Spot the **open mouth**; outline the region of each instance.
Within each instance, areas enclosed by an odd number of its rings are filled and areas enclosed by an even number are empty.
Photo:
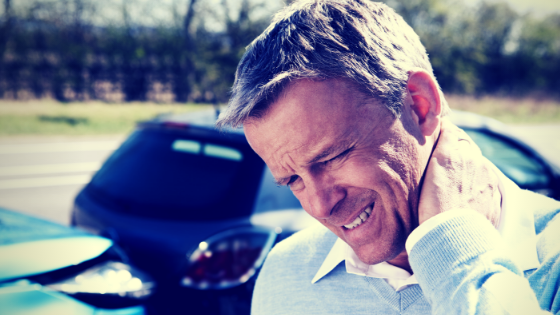
[[[353,229],[359,226],[367,220],[370,216],[373,208],[373,204],[369,206],[358,216],[356,218],[354,221],[347,225],[344,225],[345,228],[349,230]]]

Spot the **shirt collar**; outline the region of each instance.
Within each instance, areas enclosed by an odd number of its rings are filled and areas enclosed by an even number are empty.
[[[330,272],[341,262],[345,259],[345,253],[347,244],[338,237],[335,243],[321,266],[315,276],[312,280],[312,284],[313,284],[322,278]]]
[[[506,244],[506,249],[510,256],[523,271],[534,269],[540,265],[537,254],[536,245],[537,240],[534,228],[534,223],[533,212],[527,210],[532,208],[531,201],[525,194],[520,194],[520,188],[495,167],[495,171],[499,178],[499,189],[502,196],[502,211],[498,230]],[[408,274],[405,270],[384,262],[375,265],[371,265],[373,268],[372,272],[367,272],[364,266],[369,266],[362,262],[357,263],[355,260],[359,260],[350,247],[343,241],[338,237],[334,245],[316,274],[312,280],[312,285],[329,273],[340,263],[346,260],[346,266],[347,272],[359,275],[380,278],[401,278],[395,268],[400,269]],[[405,280],[408,285],[417,283],[416,279],[414,275]],[[387,271],[386,265],[394,267]]]
[[[505,249],[516,264],[521,270],[526,271],[540,267],[536,246],[537,238],[535,230],[534,217],[533,211],[531,211],[535,206],[533,199],[530,195],[522,193],[521,189],[501,172],[496,171],[500,179],[499,188],[502,195],[502,214],[498,229],[505,244]]]
[[[369,265],[362,262],[348,245],[338,237],[335,243],[315,276],[312,280],[312,284],[318,281],[329,273],[339,264],[344,260],[347,273],[370,277],[386,279],[389,284],[397,291],[404,289],[410,285],[418,283],[415,276],[403,269],[392,265],[386,262],[382,262],[374,265]]]

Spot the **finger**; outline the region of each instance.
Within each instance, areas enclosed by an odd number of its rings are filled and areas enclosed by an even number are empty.
[[[456,148],[464,154],[472,155],[470,154],[477,156],[482,154],[479,148],[469,135],[463,130],[452,123],[448,119],[444,119],[442,122],[442,131],[443,139],[446,148],[450,149],[452,148]]]
[[[435,151],[443,154],[446,150],[457,150],[459,147],[458,141],[460,129],[454,125],[447,119],[443,119],[442,122],[441,129],[437,145]]]
[[[478,146],[467,133],[463,130],[459,128],[457,129],[459,129],[457,133],[459,146],[459,151],[463,154],[471,155],[481,159],[482,155],[480,148]]]

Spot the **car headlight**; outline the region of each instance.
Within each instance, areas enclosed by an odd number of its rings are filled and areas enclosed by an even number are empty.
[[[55,290],[70,294],[78,294],[82,293],[89,294],[118,295],[116,296],[138,299],[143,298],[151,294],[154,284],[153,280],[147,275],[140,271],[126,264],[115,261],[107,261],[92,267],[76,275],[61,281],[46,285]]]
[[[196,249],[188,256],[188,264],[185,275],[182,281],[182,285],[199,289],[226,289],[247,282],[262,265],[276,238],[276,233],[270,229],[255,227],[241,227],[228,230],[217,234],[200,243]]]

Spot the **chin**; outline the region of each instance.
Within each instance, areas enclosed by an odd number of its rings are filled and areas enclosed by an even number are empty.
[[[372,265],[380,263],[386,261],[390,260],[396,257],[398,253],[394,254],[390,251],[384,251],[376,248],[372,250],[363,249],[357,250],[358,249],[353,249],[356,254],[361,261],[367,264]]]
[[[405,244],[406,238],[402,239],[397,237],[391,241],[380,241],[374,244],[369,244],[356,248],[352,248],[360,260],[365,263],[371,265],[377,264],[386,261],[390,261],[394,259],[405,250]],[[384,242],[388,246],[382,246]]]

